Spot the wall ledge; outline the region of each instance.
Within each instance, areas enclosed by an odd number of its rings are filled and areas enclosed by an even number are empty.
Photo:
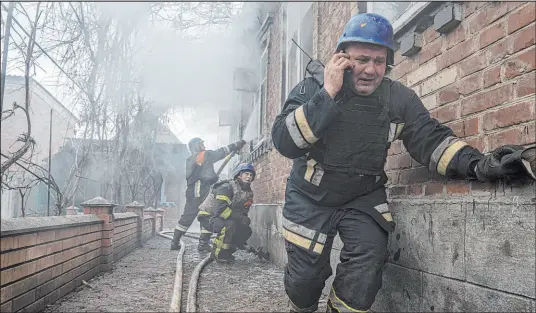
[[[520,205],[536,205],[536,198],[517,196],[510,197],[501,197],[485,199],[486,198],[468,198],[446,199],[419,199],[397,198],[390,199],[387,201],[391,204],[412,204],[416,205],[423,204],[474,204],[500,204],[513,205],[511,204]]]
[[[114,218],[115,220],[119,220],[132,218],[136,218],[139,216],[135,213],[131,212],[127,212],[123,213],[114,213]]]
[[[88,225],[102,223],[104,222],[95,215],[73,215],[71,216],[58,216],[36,217],[12,218],[0,220],[0,224],[1,228],[0,233],[2,237],[11,235],[29,233],[45,230],[54,229],[65,228],[83,225]]]

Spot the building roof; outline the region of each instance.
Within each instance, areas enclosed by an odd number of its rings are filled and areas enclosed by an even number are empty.
[[[34,86],[38,88],[33,92],[39,93],[46,98],[49,98],[44,100],[49,100],[63,111],[68,114],[70,118],[73,118],[76,122],[80,122],[79,118],[72,112],[66,107],[43,86],[37,82],[34,78],[30,77],[30,89]],[[6,83],[25,85],[25,77],[16,75],[6,75]]]

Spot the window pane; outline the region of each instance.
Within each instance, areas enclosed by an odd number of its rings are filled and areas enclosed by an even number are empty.
[[[260,63],[261,70],[260,73],[260,79],[261,81],[265,79],[267,75],[267,50],[265,50],[261,58]]]
[[[371,2],[372,6],[372,11],[385,17],[392,23],[404,13],[409,7],[413,5],[418,2]]]
[[[266,95],[266,80],[264,80],[262,84],[260,89],[259,110],[259,118],[260,116],[259,125],[259,136],[262,137],[263,128],[265,117],[266,111],[265,113]]]
[[[313,53],[313,10],[311,6],[305,16],[300,26],[300,46],[307,54],[312,55]],[[305,69],[310,59],[302,52],[300,50],[302,63],[300,70],[299,78],[300,82],[304,77]]]
[[[282,30],[280,46],[281,46],[281,90],[281,105],[283,105],[287,97],[287,90],[286,85],[287,79],[286,75],[287,53],[286,55],[287,33],[287,24],[286,11],[286,7],[284,7],[282,12],[281,19],[282,23],[283,23],[281,28]]]
[[[298,64],[296,56],[297,56],[297,49],[295,44],[290,40],[288,46],[289,46],[288,65],[288,87],[289,85],[288,91],[292,90],[297,83],[298,82],[298,78],[296,74],[298,70]],[[297,41],[297,37],[296,34],[292,37]]]

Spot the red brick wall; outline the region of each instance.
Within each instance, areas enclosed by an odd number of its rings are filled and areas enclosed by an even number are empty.
[[[115,213],[112,222],[103,215],[99,216],[93,214],[55,217],[42,217],[16,218],[2,221],[0,248],[0,312],[9,312],[26,311],[33,312],[43,310],[47,304],[51,304],[65,295],[81,284],[83,280],[88,280],[100,272],[112,268],[113,261],[117,261],[140,245],[140,239],[144,242],[155,235],[155,231],[160,230],[164,217],[154,211],[154,216],[142,216],[143,223],[138,222],[138,215],[134,213]],[[138,223],[144,227],[139,228]],[[103,224],[103,220],[109,221]]]
[[[535,4],[516,2],[467,2],[463,6],[464,18],[459,26],[445,36],[441,36],[432,26],[423,33],[424,43],[422,50],[414,56],[408,58],[395,54],[395,67],[391,74],[392,79],[397,79],[416,91],[433,117],[452,128],[456,135],[483,152],[487,152],[507,143],[525,145],[535,143],[535,82],[534,69],[536,60],[535,49]],[[433,196],[438,197],[473,195],[489,195],[482,190],[491,190],[493,186],[476,183],[468,184],[462,181],[447,181],[431,174],[411,158],[401,143],[397,140],[391,148],[386,166],[391,185],[389,189],[391,197],[410,197]]]
[[[321,59],[324,64],[328,64],[327,63],[333,54],[339,37],[346,23],[350,18],[352,16],[357,13],[357,2],[318,2],[316,10],[318,15],[314,36],[317,37],[316,42],[316,56]]]
[[[453,129],[455,133],[469,143],[485,152],[507,143],[527,145],[535,142],[535,71],[535,4],[518,2],[465,2],[463,6],[464,18],[460,25],[446,35],[440,35],[432,26],[424,32],[424,45],[420,52],[409,58],[403,57],[397,52],[395,56],[395,66],[390,76],[399,80],[416,91],[433,116]],[[389,192],[392,197],[406,197],[466,195],[488,195],[492,186],[477,183],[447,182],[442,178],[434,175],[411,159],[401,143],[397,140],[390,150],[386,168],[390,181]],[[315,55],[326,63],[346,22],[357,10],[357,4],[353,2],[314,2],[315,22],[314,33]],[[254,162],[259,176],[253,185],[256,203],[282,203],[284,198],[284,188],[290,169],[291,162],[273,149]],[[276,13],[272,27],[269,53],[266,133],[269,134],[274,119],[281,109],[281,27],[280,14]]]
[[[138,247],[138,238],[137,234],[138,228],[138,216],[134,213],[114,213],[114,234],[113,238],[114,250],[114,261],[117,261],[137,247]]]
[[[13,312],[23,309],[27,311],[38,311],[43,309],[46,305],[54,302],[81,284],[81,280],[87,280],[99,272],[101,249],[102,224],[100,220],[96,219],[90,222],[69,225],[72,227],[39,231],[30,231],[20,235],[2,236],[1,241],[1,267],[0,312]]]
[[[144,217],[143,224],[142,241],[145,242],[151,237],[154,235],[153,230],[154,228],[155,218],[151,216],[145,215]]]
[[[289,172],[291,161],[283,157],[274,149],[253,162],[257,172],[256,181],[252,186],[256,203],[278,203],[283,202],[284,188]],[[282,33],[281,17],[278,10],[281,4],[279,4],[275,13],[273,23],[270,30],[270,40],[268,48],[268,71],[267,92],[266,121],[264,125],[264,134],[270,134],[273,121],[281,109],[281,92],[282,88],[281,71],[281,47],[280,45]]]

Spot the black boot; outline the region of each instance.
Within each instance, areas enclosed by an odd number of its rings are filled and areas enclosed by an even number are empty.
[[[221,249],[219,253],[216,257],[216,261],[219,263],[222,263],[227,264],[232,263],[235,261],[235,257],[231,254],[235,251],[233,251],[229,249]]]
[[[218,263],[229,264],[234,262],[235,261],[235,257],[232,255],[227,255],[223,256],[220,256],[216,258],[216,260]]]
[[[203,252],[207,252],[211,251],[210,242],[209,244],[212,233],[201,233],[200,236],[198,246],[198,251]]]
[[[180,244],[180,240],[184,232],[179,230],[175,229],[173,238],[171,242],[171,245],[170,250],[180,250],[181,246]]]

